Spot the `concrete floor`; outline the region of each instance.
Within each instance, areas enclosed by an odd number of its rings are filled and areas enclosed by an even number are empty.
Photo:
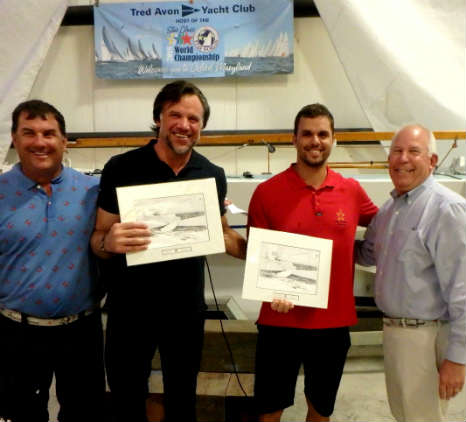
[[[332,421],[367,421],[376,422],[395,421],[391,415],[387,400],[383,369],[383,357],[362,357],[348,359],[345,368],[336,403],[334,412],[331,418]],[[303,378],[301,375],[298,384],[295,405],[285,411],[282,420],[288,422],[303,421],[306,415],[307,407],[303,392]],[[465,422],[466,395],[464,390],[458,396],[451,400],[447,417],[448,422]]]
[[[393,421],[388,405],[386,395],[383,370],[383,358],[379,356],[352,357],[347,360],[334,412],[331,418],[332,421],[347,421],[376,422]],[[303,392],[303,376],[299,376],[294,406],[285,410],[282,420],[287,422],[304,421],[307,409],[306,401]],[[450,402],[447,420],[453,422],[465,422],[466,395],[464,389],[463,392]],[[51,421],[56,421],[57,403],[52,393],[50,405],[50,413]],[[245,386],[246,390],[250,395],[252,388],[252,382],[246,381]],[[201,390],[205,389],[200,385]]]

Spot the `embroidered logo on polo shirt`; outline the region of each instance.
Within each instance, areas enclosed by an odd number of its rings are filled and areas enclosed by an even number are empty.
[[[347,222],[345,218],[345,214],[340,208],[336,213],[336,221],[338,225],[346,225]]]

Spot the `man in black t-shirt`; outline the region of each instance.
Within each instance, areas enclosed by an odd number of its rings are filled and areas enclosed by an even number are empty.
[[[240,258],[245,258],[246,242],[238,233],[229,227],[225,214],[226,179],[223,169],[213,164],[193,149],[209,118],[210,110],[206,98],[196,86],[185,81],[176,81],[165,86],[156,97],[153,111],[155,139],[145,146],[114,157],[106,164],[102,174],[96,225],[91,241],[92,248],[96,255],[106,260],[105,265],[111,272],[108,289],[108,319],[106,337],[106,364],[108,381],[112,395],[113,416],[115,421],[147,422],[145,402],[148,391],[148,383],[154,351],[159,348],[161,359],[164,387],[165,421],[195,422],[196,381],[200,363],[204,330],[204,257],[198,257],[127,267],[124,253],[145,250],[150,242],[150,230],[146,224],[138,222],[121,223],[115,187],[215,177],[227,254]]]

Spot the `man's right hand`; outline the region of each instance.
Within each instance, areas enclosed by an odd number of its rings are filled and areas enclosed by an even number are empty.
[[[123,253],[146,250],[151,241],[150,239],[151,233],[147,225],[147,224],[139,222],[127,222],[125,223],[114,223],[106,234],[103,243],[103,248],[105,252],[116,253]]]

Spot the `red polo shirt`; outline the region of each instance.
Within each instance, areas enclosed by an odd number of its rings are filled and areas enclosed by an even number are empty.
[[[353,291],[354,264],[353,253],[355,232],[358,225],[367,226],[378,210],[356,180],[344,177],[328,168],[326,180],[318,190],[306,185],[292,165],[287,170],[260,184],[254,192],[249,207],[248,226],[308,235],[333,240],[332,259],[328,305],[327,309],[296,306],[285,315],[272,310],[269,303],[263,303],[258,320],[258,324],[303,328],[328,328],[354,325],[357,321]]]

